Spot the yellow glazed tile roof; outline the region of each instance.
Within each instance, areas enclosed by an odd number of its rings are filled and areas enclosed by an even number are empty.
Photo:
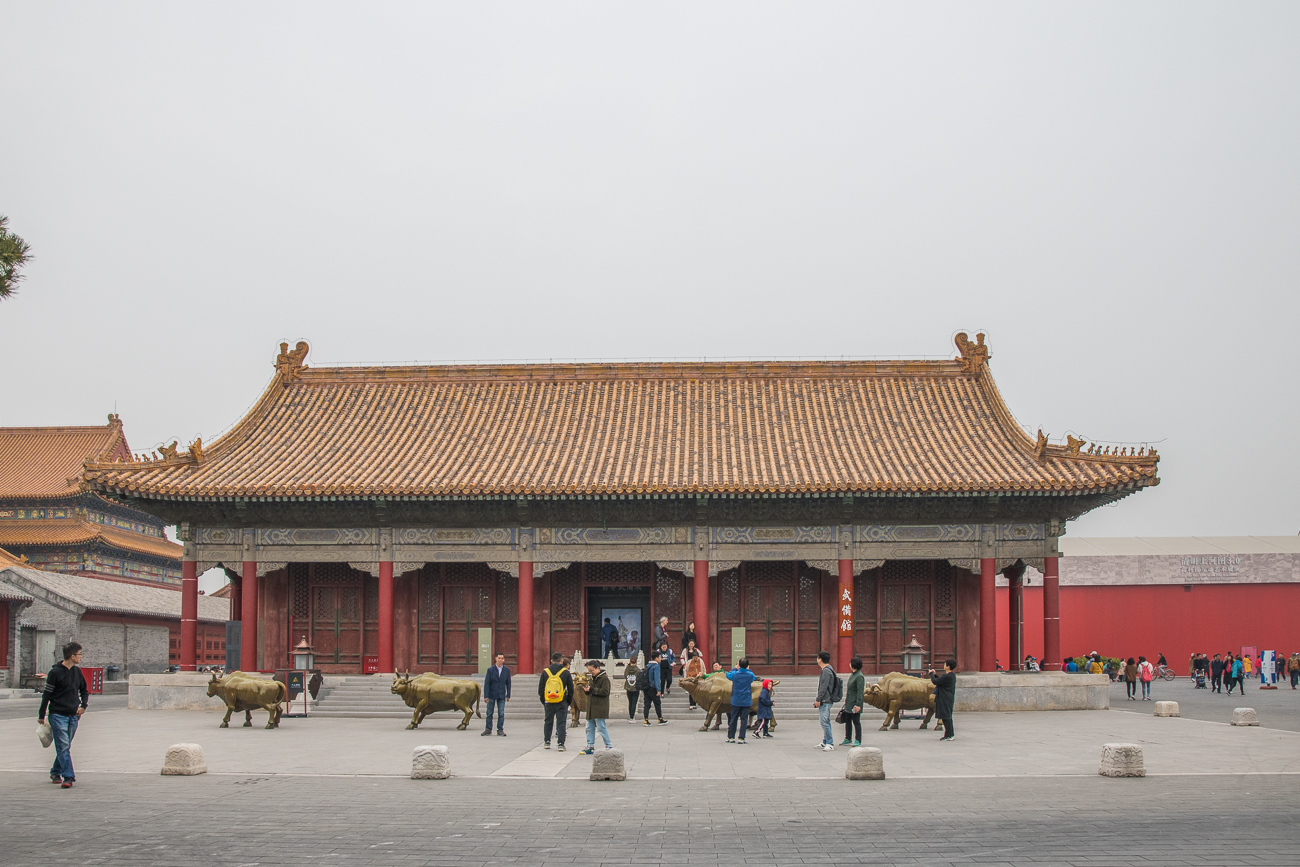
[[[178,560],[182,557],[183,550],[181,546],[166,539],[103,525],[84,519],[0,520],[0,545],[13,547],[36,546],[73,546],[99,542],[123,550]]]
[[[989,372],[982,334],[977,344],[958,337],[961,357],[951,361],[866,361],[591,364],[314,368],[302,364],[308,346],[282,347],[275,378],[251,412],[220,440],[151,462],[88,462],[85,477],[93,489],[158,498],[589,496],[791,493],[974,494],[989,492],[1089,493],[1158,484],[1156,453],[1106,454],[1075,439],[1061,446],[1026,436],[1005,406]]]
[[[124,437],[120,420],[116,415],[110,415],[106,426],[14,427],[0,428],[0,498],[19,499],[41,499],[66,497],[78,493],[84,462],[97,459],[130,458],[130,453]]]

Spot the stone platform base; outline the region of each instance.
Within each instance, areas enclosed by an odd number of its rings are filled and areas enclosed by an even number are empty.
[[[165,673],[161,674],[132,674],[128,680],[128,707],[132,709],[181,710],[225,710],[225,704],[218,697],[207,697],[207,687],[212,675],[205,673]],[[260,674],[254,676],[269,680],[272,675]]]
[[[1033,711],[1038,710],[1094,710],[1109,709],[1110,680],[1107,675],[1075,674],[1054,672],[989,673],[958,674],[955,712]]]

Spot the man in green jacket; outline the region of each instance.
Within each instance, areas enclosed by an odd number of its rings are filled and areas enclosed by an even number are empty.
[[[865,678],[862,672],[862,659],[856,656],[851,659],[852,672],[845,687],[845,698],[842,710],[845,722],[845,738],[842,742],[841,746],[861,746],[862,735],[861,716],[864,702]]]
[[[583,754],[589,755],[594,753],[595,735],[597,729],[601,733],[606,749],[612,748],[606,721],[608,717],[611,688],[611,682],[599,660],[587,660],[586,665],[589,682],[582,687],[587,694],[587,710],[586,732],[587,744]]]

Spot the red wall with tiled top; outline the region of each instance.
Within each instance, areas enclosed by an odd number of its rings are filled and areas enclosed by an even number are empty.
[[[1061,587],[1061,655],[1078,656],[1096,650],[1104,656],[1146,656],[1154,661],[1162,651],[1177,674],[1186,675],[1187,661],[1192,652],[1223,653],[1251,646],[1288,654],[1300,648],[1300,584],[1218,584],[1193,586],[1187,591],[1184,585],[1070,586]],[[1043,647],[1042,586],[1024,587],[1024,651],[1041,658]],[[1007,666],[1009,641],[1007,588],[998,588],[998,658]]]

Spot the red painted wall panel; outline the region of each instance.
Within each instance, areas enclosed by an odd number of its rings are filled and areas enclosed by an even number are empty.
[[[1300,649],[1300,626],[1294,614],[1300,607],[1300,584],[1223,584],[1215,585],[1193,585],[1190,591],[1181,585],[1095,586],[1062,586],[1060,591],[1062,656],[1078,656],[1095,650],[1106,656],[1146,656],[1153,660],[1162,652],[1179,675],[1186,675],[1187,661],[1192,652],[1223,653],[1251,645],[1287,654]],[[1025,651],[1041,658],[1043,645],[1042,586],[1024,588],[1025,629]],[[998,588],[999,621],[998,656],[1006,667],[1009,641],[1006,588]]]

